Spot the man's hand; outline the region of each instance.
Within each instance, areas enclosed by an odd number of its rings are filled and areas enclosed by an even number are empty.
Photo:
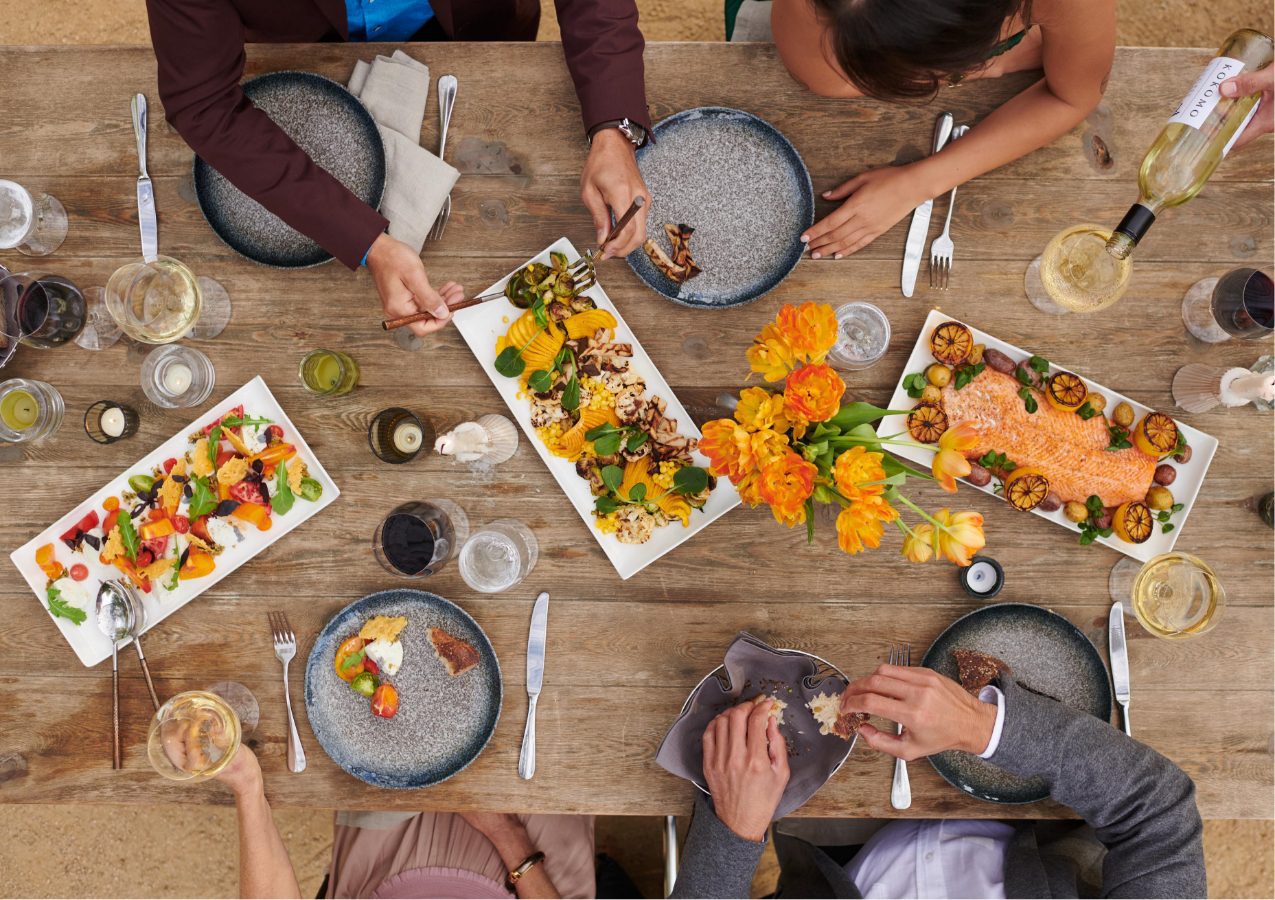
[[[250,748],[245,744],[241,743],[229,765],[214,777],[227,785],[233,792],[237,801],[264,792],[263,778],[258,759]]]
[[[846,713],[865,713],[891,720],[904,726],[903,735],[888,734],[867,723],[860,727],[859,733],[872,748],[909,761],[953,748],[980,755],[986,750],[994,730],[997,712],[996,705],[979,701],[954,681],[926,668],[880,665],[873,674],[852,682],[842,695],[842,711]]]
[[[1220,88],[1222,95],[1233,98],[1246,96],[1260,92],[1261,96],[1256,113],[1234,144],[1232,149],[1239,149],[1261,136],[1275,131],[1275,68],[1272,64],[1262,69],[1240,75],[1222,82]]]
[[[845,201],[840,207],[805,231],[800,239],[808,245],[813,259],[828,257],[839,259],[861,249],[893,226],[928,197],[918,193],[918,180],[910,166],[887,166],[866,171],[823,194],[824,199]]]
[[[646,197],[646,204],[604,250],[601,259],[626,255],[639,247],[645,241],[647,216],[650,206],[650,195],[636,163],[635,148],[626,136],[616,128],[604,128],[596,133],[581,178],[581,199],[593,218],[599,246],[612,228],[612,212],[617,219],[626,212],[634,199],[639,196]]]
[[[415,334],[422,337],[443,328],[450,319],[451,313],[447,305],[463,299],[463,287],[453,282],[447,282],[437,291],[431,285],[420,257],[411,247],[385,234],[381,234],[372,245],[367,257],[367,264],[381,298],[386,317],[391,319],[422,312],[429,312],[435,318],[407,326]]]
[[[786,743],[780,734],[777,722],[770,715],[770,703],[750,704],[744,703],[720,714],[709,724],[702,738],[705,776],[718,818],[737,835],[747,840],[759,842],[764,839],[789,779],[789,769]]]

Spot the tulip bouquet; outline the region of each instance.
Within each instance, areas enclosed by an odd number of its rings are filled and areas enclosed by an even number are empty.
[[[782,393],[755,386],[741,390],[733,418],[706,422],[699,448],[709,458],[712,475],[729,477],[749,506],[768,505],[777,521],[789,527],[804,523],[813,542],[815,503],[841,506],[835,522],[839,547],[849,555],[880,546],[886,523],[893,523],[903,535],[902,555],[915,563],[942,556],[959,566],[968,566],[973,555],[984,546],[983,517],[974,511],[927,513],[901,493],[909,476],[935,479],[947,492],[957,491],[955,479],[971,472],[963,452],[973,447],[974,437],[968,424],[950,426],[935,445],[918,444],[905,434],[878,437],[870,424],[896,412],[859,402],[842,403],[846,384],[824,360],[837,339],[838,324],[832,307],[809,302],[799,306],[783,305],[774,321],[764,327],[746,354],[752,371],[770,384],[782,384]],[[936,452],[931,472],[923,472],[886,455],[882,447],[889,445],[921,446]],[[909,526],[899,513],[905,508],[920,520]]]

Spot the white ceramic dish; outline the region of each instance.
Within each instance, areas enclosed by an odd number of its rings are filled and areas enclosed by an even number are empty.
[[[1172,463],[1178,472],[1171,488],[1175,502],[1183,504],[1183,509],[1171,518],[1175,528],[1166,534],[1157,520],[1151,537],[1142,544],[1127,543],[1114,536],[1096,539],[1100,543],[1142,562],[1172,550],[1185,525],[1218,445],[1216,439],[1184,424],[1175,417],[1178,426],[1193,452],[1188,463]],[[929,349],[929,338],[935,327],[946,321],[961,321],[938,310],[931,310],[924,324],[887,407],[891,409],[912,409],[918,402],[908,396],[902,381],[910,374],[920,372],[935,361]],[[1000,351],[1017,360],[1027,359],[1032,354],[980,331],[967,323],[962,323],[971,329],[975,342]],[[1152,409],[1088,379],[1083,379],[1088,387],[1108,398],[1108,412],[1122,401],[1129,403],[1138,419]],[[891,447],[894,454],[929,469],[934,453],[909,447]],[[885,417],[876,429],[879,436],[907,432],[906,416]],[[1062,511],[1048,512],[1036,508],[1033,514],[1054,522],[1078,534],[1078,526],[1066,519]],[[995,496],[993,488],[999,481],[995,479],[979,490]],[[1065,369],[1051,363],[1050,373]]]
[[[629,578],[707,526],[739,503],[738,495],[727,479],[721,477],[703,509],[692,512],[689,528],[676,523],[657,528],[649,541],[637,545],[621,543],[614,535],[600,533],[595,526],[594,499],[587,482],[576,473],[574,463],[551,454],[532,427],[529,402],[519,397],[520,383],[495,371],[496,341],[522,312],[503,297],[457,312],[454,322],[526,435],[623,580]],[[630,368],[644,378],[648,392],[666,400],[668,416],[676,419],[680,433],[699,439],[701,433],[599,284],[585,292],[600,308],[608,311],[616,317],[615,341],[633,344]],[[528,262],[550,263],[550,251],[564,253],[573,263],[581,254],[563,237]],[[502,290],[512,272],[482,293]],[[697,465],[707,468],[708,460],[697,452],[693,455]]]
[[[188,435],[242,404],[247,414],[266,417],[283,426],[286,440],[296,446],[298,458],[305,462],[310,476],[324,487],[319,500],[312,502],[299,498],[288,514],[274,516],[274,527],[264,532],[248,527],[243,540],[217,557],[215,570],[205,577],[179,582],[177,589],[170,592],[158,587],[142,595],[149,630],[208,589],[216,585],[265,548],[270,546],[334,501],[340,492],[259,375],[203,414],[9,556],[45,608],[47,577],[35,562],[36,549],[51,542],[56,548],[55,558],[68,568],[74,563],[84,563],[89,569],[88,578],[81,582],[89,596],[88,619],[78,625],[65,618],[50,616],[83,664],[90,667],[110,657],[110,641],[98,630],[92,604],[102,581],[124,577],[116,567],[99,562],[97,552],[72,553],[59,537],[92,510],[103,516],[102,505],[106,498],[127,491],[129,475],[148,473],[166,459],[183,455],[189,448]]]

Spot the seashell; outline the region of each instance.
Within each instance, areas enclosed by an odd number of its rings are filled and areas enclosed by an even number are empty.
[[[518,433],[513,423],[505,417],[493,414],[484,416],[475,422],[460,423],[437,439],[435,443],[435,450],[441,455],[453,456],[458,462],[467,463],[480,462],[495,465],[508,460],[515,453],[518,443]]]
[[[502,415],[489,414],[478,418],[477,423],[487,431],[488,445],[483,461],[495,465],[505,462],[513,456],[517,449],[519,441],[518,429],[512,421]]]
[[[1220,387],[1225,368],[1198,364],[1190,364],[1177,369],[1172,382],[1172,393],[1175,403],[1184,410],[1191,413],[1203,413],[1215,407],[1220,403]]]

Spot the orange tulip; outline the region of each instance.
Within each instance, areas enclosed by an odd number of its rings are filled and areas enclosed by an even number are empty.
[[[761,374],[764,380],[771,382],[781,382],[795,366],[797,361],[794,351],[778,333],[772,325],[766,325],[746,353],[752,372]]]
[[[867,497],[844,508],[837,517],[836,526],[839,547],[843,552],[853,555],[862,551],[865,547],[874,549],[879,547],[883,531],[883,523],[894,520],[898,513],[881,497]]]
[[[751,436],[751,449],[756,468],[760,469],[777,459],[786,455],[789,451],[789,442],[786,436],[772,430],[755,431]]]
[[[883,453],[867,451],[863,446],[855,446],[841,454],[836,460],[833,473],[838,491],[847,499],[853,501],[865,496],[880,495],[885,492],[885,485],[877,482],[883,482],[886,476],[882,463]]]
[[[972,556],[985,546],[986,540],[983,530],[984,519],[980,513],[969,511],[953,514],[945,507],[935,514],[938,552],[955,564],[962,567],[969,566]]]
[[[816,467],[796,453],[790,451],[785,455],[771,461],[761,469],[757,489],[760,496],[770,506],[776,520],[789,527],[805,522],[805,502],[813,492]]]
[[[835,312],[830,305],[807,302],[797,306],[786,304],[780,309],[775,322],[775,329],[798,358],[807,363],[822,363],[837,339],[838,325]]]
[[[741,426],[728,418],[707,422],[703,428],[699,448],[710,461],[709,469],[713,475],[729,477],[733,483],[738,484],[743,477],[756,469],[757,462],[752,449],[751,435]]]
[[[911,562],[923,563],[928,561],[934,554],[933,541],[934,527],[926,522],[912,528],[910,533],[905,535],[901,554]]]
[[[787,407],[801,417],[810,422],[820,422],[828,420],[840,410],[840,401],[846,389],[845,383],[830,366],[814,363],[795,370],[786,378],[784,396]]]
[[[759,387],[749,387],[740,392],[739,401],[734,414],[736,420],[748,431],[757,432],[772,429],[785,433],[789,428],[789,421],[785,414],[785,401],[782,395],[777,395]]]
[[[971,465],[965,455],[966,451],[971,450],[978,444],[979,436],[972,422],[962,422],[947,429],[939,439],[938,445],[939,449],[932,462],[932,474],[941,487],[948,492],[953,493],[957,491],[956,478],[968,476],[971,471]]]

